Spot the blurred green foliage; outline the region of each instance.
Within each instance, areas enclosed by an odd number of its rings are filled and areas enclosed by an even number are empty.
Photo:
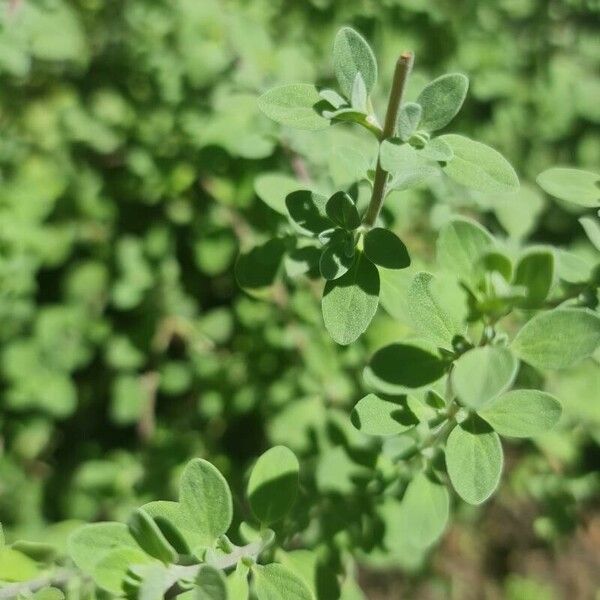
[[[290,278],[256,298],[238,290],[232,268],[238,253],[273,235],[281,225],[274,208],[285,196],[284,188],[307,176],[327,187],[347,185],[370,142],[363,133],[344,127],[322,133],[283,131],[258,113],[257,96],[274,85],[294,81],[331,82],[330,43],[339,24],[353,24],[366,34],[378,52],[381,79],[389,81],[399,50],[412,49],[418,58],[407,99],[413,100],[424,82],[446,71],[465,71],[473,85],[459,120],[460,130],[496,147],[514,163],[524,184],[517,198],[501,203],[442,184],[389,199],[384,216],[425,266],[432,259],[434,234],[455,213],[477,216],[516,249],[525,240],[558,245],[565,268],[589,274],[595,253],[579,226],[577,208],[548,199],[534,184],[537,173],[556,163],[597,170],[599,163],[600,40],[594,23],[600,13],[598,0],[479,0],[427,2],[416,0],[175,0],[11,0],[0,5],[0,515],[10,539],[63,540],[75,520],[126,519],[133,505],[159,497],[175,497],[178,472],[190,456],[208,456],[239,488],[249,462],[269,446],[282,443],[296,451],[309,467],[306,489],[322,494],[331,538],[351,538],[340,545],[358,545],[369,565],[417,568],[422,558],[387,531],[387,555],[379,549],[381,531],[348,530],[347,525],[370,496],[356,492],[362,469],[347,456],[366,455],[371,443],[351,427],[348,411],[363,394],[361,372],[371,352],[407,333],[391,282],[383,285],[383,307],[365,340],[342,351],[322,328],[318,293]],[[533,444],[514,445],[520,457],[508,484],[516,495],[534,499],[542,507],[535,533],[549,541],[573,528],[579,508],[600,491],[597,472],[600,437],[598,358],[555,376],[548,387],[563,401],[565,426],[534,441],[561,475],[537,459]],[[522,597],[528,581],[513,579],[507,596]]]

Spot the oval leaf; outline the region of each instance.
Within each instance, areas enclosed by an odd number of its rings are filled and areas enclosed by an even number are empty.
[[[482,192],[490,192],[505,193],[519,191],[519,181],[516,173],[511,165],[499,152],[484,144],[456,134],[449,134],[440,138],[449,144],[454,153],[454,158],[443,167],[446,174],[458,183],[468,188]]]
[[[399,520],[403,523],[405,532],[410,543],[420,548],[425,548],[435,543],[445,530],[449,517],[449,495],[445,486],[435,482],[425,474],[421,472],[411,480],[406,490],[400,506]]]
[[[584,207],[593,207],[600,206],[600,175],[592,172],[571,168],[555,167],[542,172],[537,179],[537,183],[550,195],[565,201],[571,202]]]
[[[574,365],[592,354],[600,344],[600,316],[589,309],[560,308],[547,312],[539,313],[523,326],[512,343],[512,349],[519,358],[540,369],[558,369],[567,368]]]
[[[334,281],[328,281],[324,289],[322,304],[322,312],[326,328],[337,343],[343,345],[351,344],[366,330],[377,309],[379,298],[380,281],[377,269],[362,253],[358,253],[355,263],[347,273]]]
[[[469,83],[468,79],[464,74],[454,73],[441,76],[428,84],[419,95],[416,101],[422,108],[422,115],[418,128],[431,132],[442,128],[448,124],[460,110],[467,94]]]
[[[232,497],[226,480],[216,467],[204,459],[194,459],[187,464],[183,472],[180,487],[180,502],[182,511],[186,513],[196,530],[202,534],[208,543],[212,545],[215,541],[229,529],[232,518]]]
[[[368,394],[357,403],[352,412],[351,419],[354,426],[360,431],[368,435],[383,436],[397,435],[405,432],[415,426],[419,422],[417,418],[407,406],[405,399],[396,397],[388,399],[383,399],[373,394]]]
[[[484,419],[501,435],[511,437],[531,437],[542,434],[551,429],[558,423],[562,410],[561,404],[554,396],[538,390],[528,389],[514,390],[501,395],[484,408],[479,414]]]
[[[523,300],[519,302],[519,306],[526,308],[533,308],[540,307],[548,295],[554,279],[554,255],[551,251],[543,249],[536,249],[528,252],[521,257],[517,265],[513,282],[515,285],[524,287],[526,291],[526,296]]]
[[[259,600],[314,600],[314,596],[304,582],[296,575],[285,567],[279,564],[274,563],[264,566],[258,565],[253,568],[254,580],[254,590]]]
[[[347,27],[343,27],[338,32],[334,41],[333,54],[334,71],[342,91],[347,98],[351,98],[354,84],[357,74],[361,74],[367,93],[371,92],[377,80],[377,64],[374,54],[366,40],[354,29]]]
[[[299,464],[294,452],[283,446],[276,446],[264,453],[257,461],[253,469],[249,480],[247,493],[251,508],[255,516],[264,524],[268,525],[282,519],[290,510],[295,500],[297,494],[299,473]]]
[[[454,390],[462,402],[467,406],[476,410],[488,403],[512,385],[518,368],[518,362],[511,352],[505,348],[489,346],[472,348],[457,359],[454,365],[451,377]]]
[[[449,477],[455,490],[461,498],[470,504],[477,505],[482,503],[489,498],[498,486],[502,472],[503,458],[502,447],[498,436],[482,419],[472,418],[465,422],[456,426],[449,435],[446,445],[446,463]]]
[[[329,126],[329,121],[319,114],[317,107],[322,100],[315,86],[311,84],[298,83],[300,84],[288,84],[276,87],[263,94],[258,100],[258,106],[265,115],[278,123],[298,129],[313,130],[320,130]]]
[[[356,229],[360,224],[360,216],[353,201],[349,195],[343,191],[339,191],[332,195],[327,202],[326,207],[326,213],[329,218],[340,227],[349,231]]]
[[[404,243],[392,232],[383,228],[373,228],[366,233],[364,240],[364,251],[367,258],[377,265],[389,269],[402,269],[410,266],[410,257]]]
[[[176,562],[178,555],[174,549],[169,543],[154,520],[143,509],[136,509],[131,516],[128,522],[128,530],[139,546],[149,555],[165,563]]]
[[[443,376],[448,365],[436,355],[424,349],[414,345],[396,343],[383,347],[374,354],[365,370],[365,380],[378,391],[389,394],[401,394],[407,391],[423,387],[435,382]]]
[[[204,564],[199,567],[194,583],[196,587],[196,597],[205,600],[227,600],[228,597],[226,580],[222,572],[209,565]]]

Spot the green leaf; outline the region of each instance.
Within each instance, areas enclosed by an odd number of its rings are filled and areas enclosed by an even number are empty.
[[[354,248],[352,239],[348,240],[343,236],[337,236],[329,242],[321,254],[319,262],[319,269],[322,276],[328,280],[333,280],[338,278],[345,274],[352,266],[354,262]]]
[[[454,153],[450,145],[441,138],[437,137],[429,141],[422,149],[418,150],[418,155],[431,161],[446,162],[451,161],[454,157]]]
[[[477,410],[488,403],[511,386],[517,373],[518,362],[508,349],[496,346],[485,346],[473,348],[462,355],[455,362],[451,375],[453,389],[463,404],[471,408]]]
[[[96,564],[91,574],[96,584],[104,590],[121,597],[123,581],[131,566],[152,564],[155,561],[137,548],[129,548],[125,547],[112,550],[102,556]]]
[[[388,184],[388,189],[403,190],[422,184],[427,181],[432,177],[439,175],[440,171],[438,166],[430,163],[416,150],[408,144],[400,144],[387,140],[381,144],[380,151],[380,159],[382,167],[391,174],[391,178]]]
[[[259,289],[267,287],[273,284],[279,271],[285,251],[285,244],[283,240],[277,238],[269,240],[263,244],[253,248],[248,252],[240,255],[235,265],[235,274],[238,284],[245,289]]]
[[[571,202],[584,207],[595,207],[600,206],[600,175],[592,172],[570,168],[556,167],[543,172],[537,177],[537,182],[543,190],[552,196],[565,201]]]
[[[318,111],[318,105],[322,100],[315,86],[311,84],[298,83],[300,84],[288,84],[276,87],[263,94],[258,100],[258,105],[261,111],[269,118],[281,124],[299,129],[312,130],[320,130],[329,126],[329,121],[321,116]]]
[[[381,436],[389,436],[396,435],[406,432],[420,422],[408,407],[404,398],[400,397],[391,397],[387,399],[380,398],[374,394],[369,394],[357,402],[350,416],[353,424],[359,431],[368,435]]]
[[[440,230],[436,245],[436,253],[439,264],[450,272],[457,273],[463,281],[473,284],[477,282],[478,274],[477,266],[479,259],[495,245],[494,238],[478,223],[469,219],[455,218],[444,225]]]
[[[284,264],[287,275],[292,278],[298,277],[301,275],[306,275],[309,277],[317,277],[319,273],[319,263],[322,253],[320,248],[311,245],[307,245],[293,249],[287,253],[284,258]]]
[[[328,217],[336,224],[346,230],[351,231],[360,226],[360,217],[353,200],[346,192],[340,191],[332,195],[327,202],[325,210]]]
[[[452,149],[455,157],[445,165],[444,170],[448,176],[458,183],[468,188],[485,193],[505,193],[519,191],[519,180],[513,168],[501,154],[492,148],[463,136],[452,134],[440,136]]]
[[[180,502],[182,510],[188,515],[198,531],[204,535],[208,543],[212,544],[229,529],[232,518],[232,498],[227,482],[221,473],[210,463],[202,459],[194,459],[187,464],[183,472],[180,485]]]
[[[529,251],[521,257],[517,264],[513,284],[519,286],[523,286],[526,290],[526,297],[518,304],[525,308],[534,308],[541,307],[549,292],[554,279],[554,255],[552,251],[544,249],[537,249]]]
[[[321,89],[319,92],[320,97],[331,105],[333,109],[338,109],[346,105],[347,105],[347,101],[340,95],[334,90],[328,89]]]
[[[444,75],[430,82],[419,95],[416,101],[422,108],[422,114],[419,127],[426,131],[435,131],[444,127],[453,119],[460,110],[465,99],[469,84],[468,77],[458,73]]]
[[[450,501],[448,492],[445,486],[435,482],[424,473],[420,472],[409,483],[401,502],[399,518],[404,526],[404,530],[409,542],[415,546],[424,548],[432,545],[438,540],[444,531],[448,522]]]
[[[289,512],[295,501],[298,489],[299,469],[299,463],[294,453],[285,446],[275,446],[263,454],[257,461],[251,473],[248,485],[247,494],[252,511],[259,521],[263,524],[269,525],[282,519]]]
[[[409,286],[407,293],[407,304],[410,318],[416,331],[442,347],[451,348],[453,336],[465,334],[466,329],[464,321],[466,317],[466,301],[464,293],[456,283],[451,279],[440,277],[434,277],[431,273],[421,272],[416,274]]]
[[[406,142],[418,127],[422,112],[422,107],[418,104],[414,102],[409,102],[402,104],[399,110],[396,125],[396,132],[398,136],[402,141]]]
[[[178,555],[174,549],[169,543],[154,520],[142,509],[137,508],[132,514],[128,522],[128,530],[139,546],[149,555],[165,563],[172,563],[176,562]]]
[[[596,249],[600,251],[600,219],[597,217],[586,216],[580,218],[579,221],[589,239],[595,247]]]
[[[228,600],[227,584],[222,572],[209,565],[204,564],[199,567],[194,583],[196,587],[196,597],[200,600]]]
[[[275,172],[271,173],[264,173],[256,177],[254,184],[254,188],[257,195],[262,201],[275,211],[284,216],[288,217],[288,211],[285,202],[286,196],[302,187],[301,183],[292,177]]]
[[[48,587],[43,589],[39,590],[32,595],[33,600],[64,600],[65,596],[64,592],[58,588],[52,587]]]
[[[99,560],[110,551],[120,547],[128,547],[138,549],[135,541],[130,534],[125,524],[112,522],[87,524],[74,531],[69,537],[67,546],[69,555],[79,569],[90,574]]]
[[[34,579],[38,573],[38,566],[34,560],[12,548],[4,546],[0,550],[0,581],[15,582],[26,581],[30,579]]]
[[[347,345],[355,341],[367,328],[376,312],[379,299],[380,280],[377,268],[363,254],[359,252],[352,267],[345,275],[333,281],[328,281],[325,285],[322,302],[322,311],[325,325],[332,337],[338,344]]]
[[[374,354],[365,370],[365,381],[378,391],[387,394],[402,394],[409,390],[417,389],[428,385],[440,379],[446,371],[447,364],[436,355],[418,346],[408,344],[396,343],[381,348]]]
[[[357,72],[353,85],[351,97],[351,107],[363,113],[367,113],[367,104],[368,96],[364,80],[361,74]]]
[[[347,27],[343,27],[338,32],[334,41],[333,54],[333,62],[335,75],[342,91],[347,98],[351,98],[354,84],[357,74],[361,74],[368,95],[370,94],[377,80],[377,64],[374,54],[366,40],[354,29]]]
[[[520,389],[511,391],[501,395],[481,410],[478,414],[485,420],[501,435],[511,437],[532,437],[545,433],[554,427],[559,421],[562,410],[561,404],[554,396],[542,391],[530,389]]]
[[[314,596],[310,591],[306,584],[296,575],[285,567],[279,564],[274,563],[265,566],[257,565],[253,567],[254,581],[254,590],[258,600],[315,600]]]
[[[248,574],[250,569],[241,561],[237,565],[235,570],[227,576],[227,582],[228,600],[248,600],[249,594]]]
[[[503,463],[503,454],[499,436],[483,420],[474,417],[456,426],[451,432],[448,438],[445,451],[448,474],[454,488],[461,498],[470,504],[477,505],[482,503],[491,496],[499,484]]]
[[[379,266],[390,269],[402,269],[410,266],[410,257],[404,243],[392,231],[382,228],[373,228],[367,232],[364,238],[364,253],[369,260]]]
[[[511,346],[513,351],[518,357],[539,369],[561,369],[571,367],[592,354],[600,344],[600,316],[589,309],[561,308],[547,312],[539,313],[526,323],[518,333]]]
[[[291,193],[287,196],[285,202],[290,216],[295,223],[303,230],[309,233],[318,234],[334,226],[331,220],[327,215],[326,206],[328,201],[326,197],[318,193],[307,190],[300,190]]]

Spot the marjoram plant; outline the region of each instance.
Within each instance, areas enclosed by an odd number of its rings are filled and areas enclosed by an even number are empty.
[[[378,440],[378,455],[372,466],[371,506],[385,527],[394,528],[416,552],[433,546],[448,525],[452,491],[467,504],[480,505],[498,489],[503,467],[502,438],[528,438],[546,432],[560,420],[561,403],[543,389],[545,372],[571,367],[596,352],[600,343],[598,296],[600,264],[569,277],[559,263],[556,250],[550,246],[510,247],[472,219],[462,216],[449,219],[438,232],[435,263],[426,271],[415,267],[405,243],[387,226],[382,209],[390,193],[438,181],[501,200],[519,189],[519,179],[510,164],[493,148],[455,133],[437,134],[456,117],[467,95],[468,79],[460,73],[445,74],[427,84],[413,102],[403,100],[414,59],[408,51],[397,60],[383,122],[376,113],[372,99],[378,71],[374,53],[360,33],[344,26],[335,39],[332,59],[339,90],[302,83],[281,86],[266,92],[258,102],[263,113],[283,126],[316,131],[341,123],[357,124],[377,140],[377,153],[366,161],[356,160],[356,183],[368,181],[370,196],[365,202],[354,187],[326,191],[307,180],[305,189],[269,190],[270,205],[285,218],[278,236],[240,256],[235,269],[240,286],[255,294],[279,277],[325,279],[321,302],[324,325],[337,345],[353,345],[368,328],[378,309],[383,281],[395,290],[391,300],[411,325],[412,336],[376,350],[364,370],[365,384],[371,391],[356,403],[350,419],[357,431]],[[112,595],[151,600],[167,597],[219,600],[306,600],[361,597],[355,587],[346,584],[348,547],[310,536],[310,517],[296,517],[300,467],[295,454],[281,445],[260,456],[248,478],[247,497],[252,519],[239,521],[240,546],[228,538],[233,518],[233,500],[227,483],[216,467],[201,459],[191,460],[181,474],[179,501],[151,501],[133,512],[127,523],[95,523],[78,528],[69,539],[69,558],[53,563],[51,549],[24,541],[0,548],[0,578],[11,582],[11,570],[32,574],[0,590],[0,598],[61,598],[60,588],[85,597]],[[559,167],[540,174],[539,185],[558,199],[596,210],[600,205],[600,175]],[[600,225],[597,215],[583,215],[580,221],[595,248],[600,249]],[[319,550],[327,544],[330,584],[322,585]]]

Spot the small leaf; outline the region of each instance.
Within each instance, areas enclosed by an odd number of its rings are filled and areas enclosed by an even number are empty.
[[[149,555],[165,563],[172,563],[176,562],[178,555],[174,549],[169,543],[154,520],[142,509],[136,509],[131,516],[128,522],[128,530],[139,546]]]
[[[600,316],[589,309],[560,308],[547,312],[539,313],[524,325],[512,343],[512,349],[518,357],[539,369],[561,369],[571,367],[592,354],[600,344]]]
[[[470,504],[477,505],[482,503],[491,496],[499,484],[503,463],[503,455],[502,448],[498,435],[481,419],[474,417],[454,427],[449,436],[446,445],[446,463],[449,477],[454,488],[461,498]]]
[[[120,547],[129,547],[137,550],[136,542],[131,536],[125,524],[112,522],[88,524],[76,529],[68,538],[68,551],[69,555],[79,569],[86,573],[92,573],[94,567],[99,560],[110,551]]]
[[[543,172],[537,177],[537,182],[543,190],[552,196],[565,201],[571,202],[584,207],[595,207],[600,206],[600,175],[592,172],[570,168],[556,167]]]
[[[365,380],[378,391],[387,394],[402,394],[409,390],[417,389],[428,385],[440,379],[446,371],[447,364],[436,355],[415,345],[396,343],[381,348],[374,354],[365,370]]]
[[[102,589],[118,596],[122,596],[122,588],[123,582],[131,566],[136,565],[142,565],[151,564],[155,561],[149,557],[139,549],[125,547],[112,550],[102,556],[93,569],[92,576],[96,584]]]
[[[30,580],[35,578],[38,573],[38,566],[34,560],[12,548],[5,546],[0,548],[0,581],[7,582],[17,582]]]
[[[354,262],[354,249],[352,245],[350,248],[347,240],[337,236],[329,242],[321,254],[319,264],[319,269],[322,276],[327,280],[334,280],[344,275],[352,266]],[[348,249],[352,250],[351,254]]]
[[[346,100],[334,90],[328,89],[323,89],[319,91],[319,96],[324,100],[330,104],[334,109],[338,109],[348,104],[347,103]]]
[[[284,260],[285,271],[289,277],[294,278],[304,274],[310,277],[317,277],[319,273],[319,263],[321,255],[321,249],[315,246],[308,245],[293,249],[285,255]]]
[[[554,255],[550,250],[542,249],[529,250],[517,263],[513,284],[517,286],[523,286],[526,291],[526,298],[518,304],[525,308],[534,308],[541,307],[549,292],[553,282],[554,276]]]
[[[399,110],[396,125],[396,131],[398,136],[402,141],[406,142],[418,127],[422,112],[422,107],[418,104],[414,102],[403,103]]]
[[[256,177],[254,184],[254,188],[257,195],[262,201],[275,211],[284,216],[288,217],[288,211],[285,202],[286,196],[302,187],[301,183],[292,177],[276,172],[264,173]]]
[[[467,315],[465,294],[452,278],[434,277],[431,273],[421,272],[416,274],[409,286],[407,293],[407,304],[409,316],[416,331],[441,347],[452,348],[452,340],[455,336],[464,334],[466,329],[464,321]]]
[[[338,344],[347,345],[355,341],[367,328],[377,309],[379,298],[380,283],[377,268],[362,253],[358,253],[355,262],[351,269],[340,278],[326,283],[322,301],[322,311],[325,325],[332,337]]]
[[[296,575],[285,567],[279,564],[274,563],[265,566],[257,565],[253,567],[254,581],[254,590],[258,600],[316,600],[305,583]]]
[[[232,498],[227,482],[221,473],[210,463],[202,459],[194,459],[187,464],[183,472],[180,485],[180,500],[181,508],[189,517],[198,531],[204,535],[208,543],[212,544],[229,529],[232,518]]]
[[[279,239],[271,239],[265,243],[255,247],[248,252],[239,256],[235,266],[235,275],[239,285],[245,289],[259,289],[272,285],[276,278],[280,268],[285,251],[285,244],[283,240]]]
[[[443,167],[446,174],[458,183],[476,191],[495,193],[517,192],[519,188],[519,180],[513,168],[501,154],[492,148],[463,136],[452,134],[441,136],[442,140],[449,144],[454,153],[454,158]]]
[[[418,419],[407,406],[405,399],[397,397],[391,397],[387,399],[380,398],[374,394],[368,394],[357,403],[352,412],[351,419],[354,426],[364,434],[378,436],[387,436],[398,435],[407,431],[419,423]]]
[[[377,64],[374,54],[366,40],[356,31],[348,27],[343,27],[338,32],[334,41],[333,54],[334,71],[342,91],[346,97],[351,98],[356,75],[361,74],[367,93],[370,94],[377,80]]]
[[[228,600],[227,584],[222,572],[209,565],[203,564],[199,568],[194,582],[196,587],[196,597],[200,600]]]
[[[366,113],[367,111],[367,98],[368,96],[364,80],[361,74],[357,72],[353,85],[351,99],[351,107],[361,112]]]
[[[600,251],[600,219],[597,217],[586,216],[580,218],[579,221],[589,239],[595,247],[596,249]]]
[[[444,225],[440,230],[436,245],[436,251],[437,259],[441,266],[451,272],[458,274],[462,280],[468,283],[475,284],[478,279],[478,263],[482,256],[495,246],[494,238],[478,223],[469,219],[455,218]]]
[[[268,525],[280,520],[289,512],[295,501],[298,487],[299,464],[294,452],[283,446],[276,446],[264,453],[257,461],[253,469],[249,480],[247,493],[252,511],[261,523]]]
[[[445,530],[449,517],[449,507],[450,501],[448,492],[445,486],[433,481],[425,473],[420,472],[409,483],[401,502],[399,518],[410,543],[418,547],[429,547],[437,541]]]
[[[458,73],[444,75],[430,82],[419,95],[416,101],[422,108],[422,114],[419,127],[427,131],[435,131],[444,127],[453,119],[460,110],[466,97],[469,83],[467,77]]]
[[[451,376],[453,387],[460,400],[468,407],[477,410],[485,405],[511,386],[515,378],[518,366],[518,362],[508,349],[495,346],[484,346],[474,348],[461,355],[454,364]]]
[[[352,198],[346,192],[340,191],[332,195],[327,202],[325,210],[329,219],[344,229],[351,231],[360,226],[360,217]]]
[[[454,157],[454,153],[450,145],[440,137],[431,140],[420,150],[418,152],[421,157],[434,161],[443,162],[450,162]]]
[[[46,587],[46,588],[39,590],[32,595],[33,600],[64,600],[65,596],[64,592],[58,588],[52,587]]]
[[[320,194],[307,190],[300,190],[291,193],[287,196],[285,201],[289,214],[292,219],[299,227],[307,232],[314,234],[318,234],[332,227],[332,223],[326,212],[327,198]]]
[[[410,258],[405,245],[392,231],[382,228],[373,228],[366,233],[364,240],[364,252],[368,259],[379,266],[390,269],[402,269],[410,266]]]
[[[228,600],[248,600],[249,596],[249,588],[248,577],[249,569],[241,560],[237,565],[235,570],[227,576],[227,582]]]
[[[532,437],[545,433],[554,427],[559,421],[562,410],[560,402],[552,395],[538,390],[528,389],[522,389],[508,392],[498,397],[478,413],[484,419],[501,435],[511,437]]]
[[[404,190],[421,184],[433,177],[439,175],[440,171],[438,166],[430,163],[421,156],[418,151],[408,144],[399,144],[388,140],[381,143],[380,154],[380,160],[383,168],[390,173],[391,178],[388,184],[388,189]]]
[[[298,129],[315,130],[323,129],[329,126],[329,121],[320,115],[317,108],[322,99],[314,85],[301,83],[283,85],[272,89],[263,94],[258,100],[258,106],[265,115],[278,123]]]

